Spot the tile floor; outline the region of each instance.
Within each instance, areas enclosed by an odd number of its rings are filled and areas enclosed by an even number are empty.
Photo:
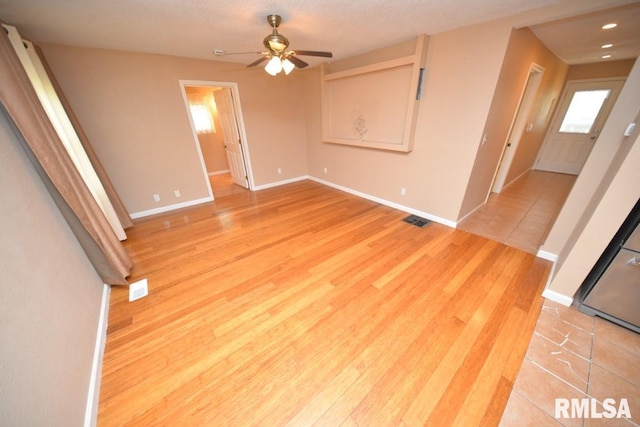
[[[550,301],[545,301],[536,328],[501,421],[501,427],[519,426],[638,426],[640,421],[640,335],[597,317],[591,317],[578,311],[575,307],[565,307]],[[615,399],[614,408],[619,411],[623,399],[627,400],[631,420],[624,418],[555,418],[555,398],[572,399],[595,399],[598,414],[606,413],[601,404],[605,399]],[[568,415],[572,416],[569,408]]]
[[[540,171],[529,171],[507,187],[500,194],[492,193],[489,197],[487,203],[462,221],[457,228],[498,241],[530,253],[536,254],[555,219],[575,180],[576,176]]]

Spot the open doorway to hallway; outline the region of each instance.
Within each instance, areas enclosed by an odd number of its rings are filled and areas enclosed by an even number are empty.
[[[180,81],[186,108],[191,122],[194,138],[203,169],[205,178],[214,199],[238,192],[250,191],[252,182],[250,165],[237,84],[220,82]]]
[[[486,204],[460,223],[457,228],[497,241],[533,254],[537,254],[539,248],[546,237],[573,185],[577,176],[543,171],[530,170],[519,178],[500,193],[491,193]]]
[[[250,191],[236,184],[233,180],[230,173],[226,172],[221,174],[211,175],[209,177],[211,187],[216,199],[240,193],[245,193]]]

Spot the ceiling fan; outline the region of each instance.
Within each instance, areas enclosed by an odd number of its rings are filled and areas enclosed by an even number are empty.
[[[261,58],[247,65],[247,67],[254,67],[268,60],[265,70],[270,74],[274,76],[283,70],[288,74],[296,67],[301,68],[306,68],[309,64],[297,57],[300,56],[311,56],[332,58],[332,53],[330,52],[303,50],[287,50],[289,45],[289,40],[277,31],[282,19],[279,15],[267,15],[267,21],[272,28],[272,33],[266,36],[263,41],[263,44],[267,50],[260,52],[250,52],[226,53],[221,50],[215,50],[214,54],[219,56],[226,55],[250,53],[256,53],[262,55]]]

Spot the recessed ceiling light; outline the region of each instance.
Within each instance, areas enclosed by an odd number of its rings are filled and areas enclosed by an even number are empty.
[[[604,55],[603,54],[602,59],[606,59],[611,58],[611,55]]]
[[[602,26],[602,29],[611,29],[616,27],[617,25],[617,23],[608,23],[610,24],[606,24]]]
[[[614,45],[611,44],[605,44],[600,47],[604,49],[610,48]]]

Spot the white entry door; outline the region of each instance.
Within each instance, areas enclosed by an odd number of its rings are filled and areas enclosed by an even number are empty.
[[[245,188],[248,188],[248,178],[244,158],[241,139],[239,133],[231,89],[229,88],[224,88],[214,92],[214,97],[223,135],[226,154],[233,182]]]
[[[622,87],[624,80],[608,80],[606,81],[576,82],[569,82],[566,88],[561,101],[541,150],[536,169],[541,170],[577,175],[581,170],[589,155]]]

